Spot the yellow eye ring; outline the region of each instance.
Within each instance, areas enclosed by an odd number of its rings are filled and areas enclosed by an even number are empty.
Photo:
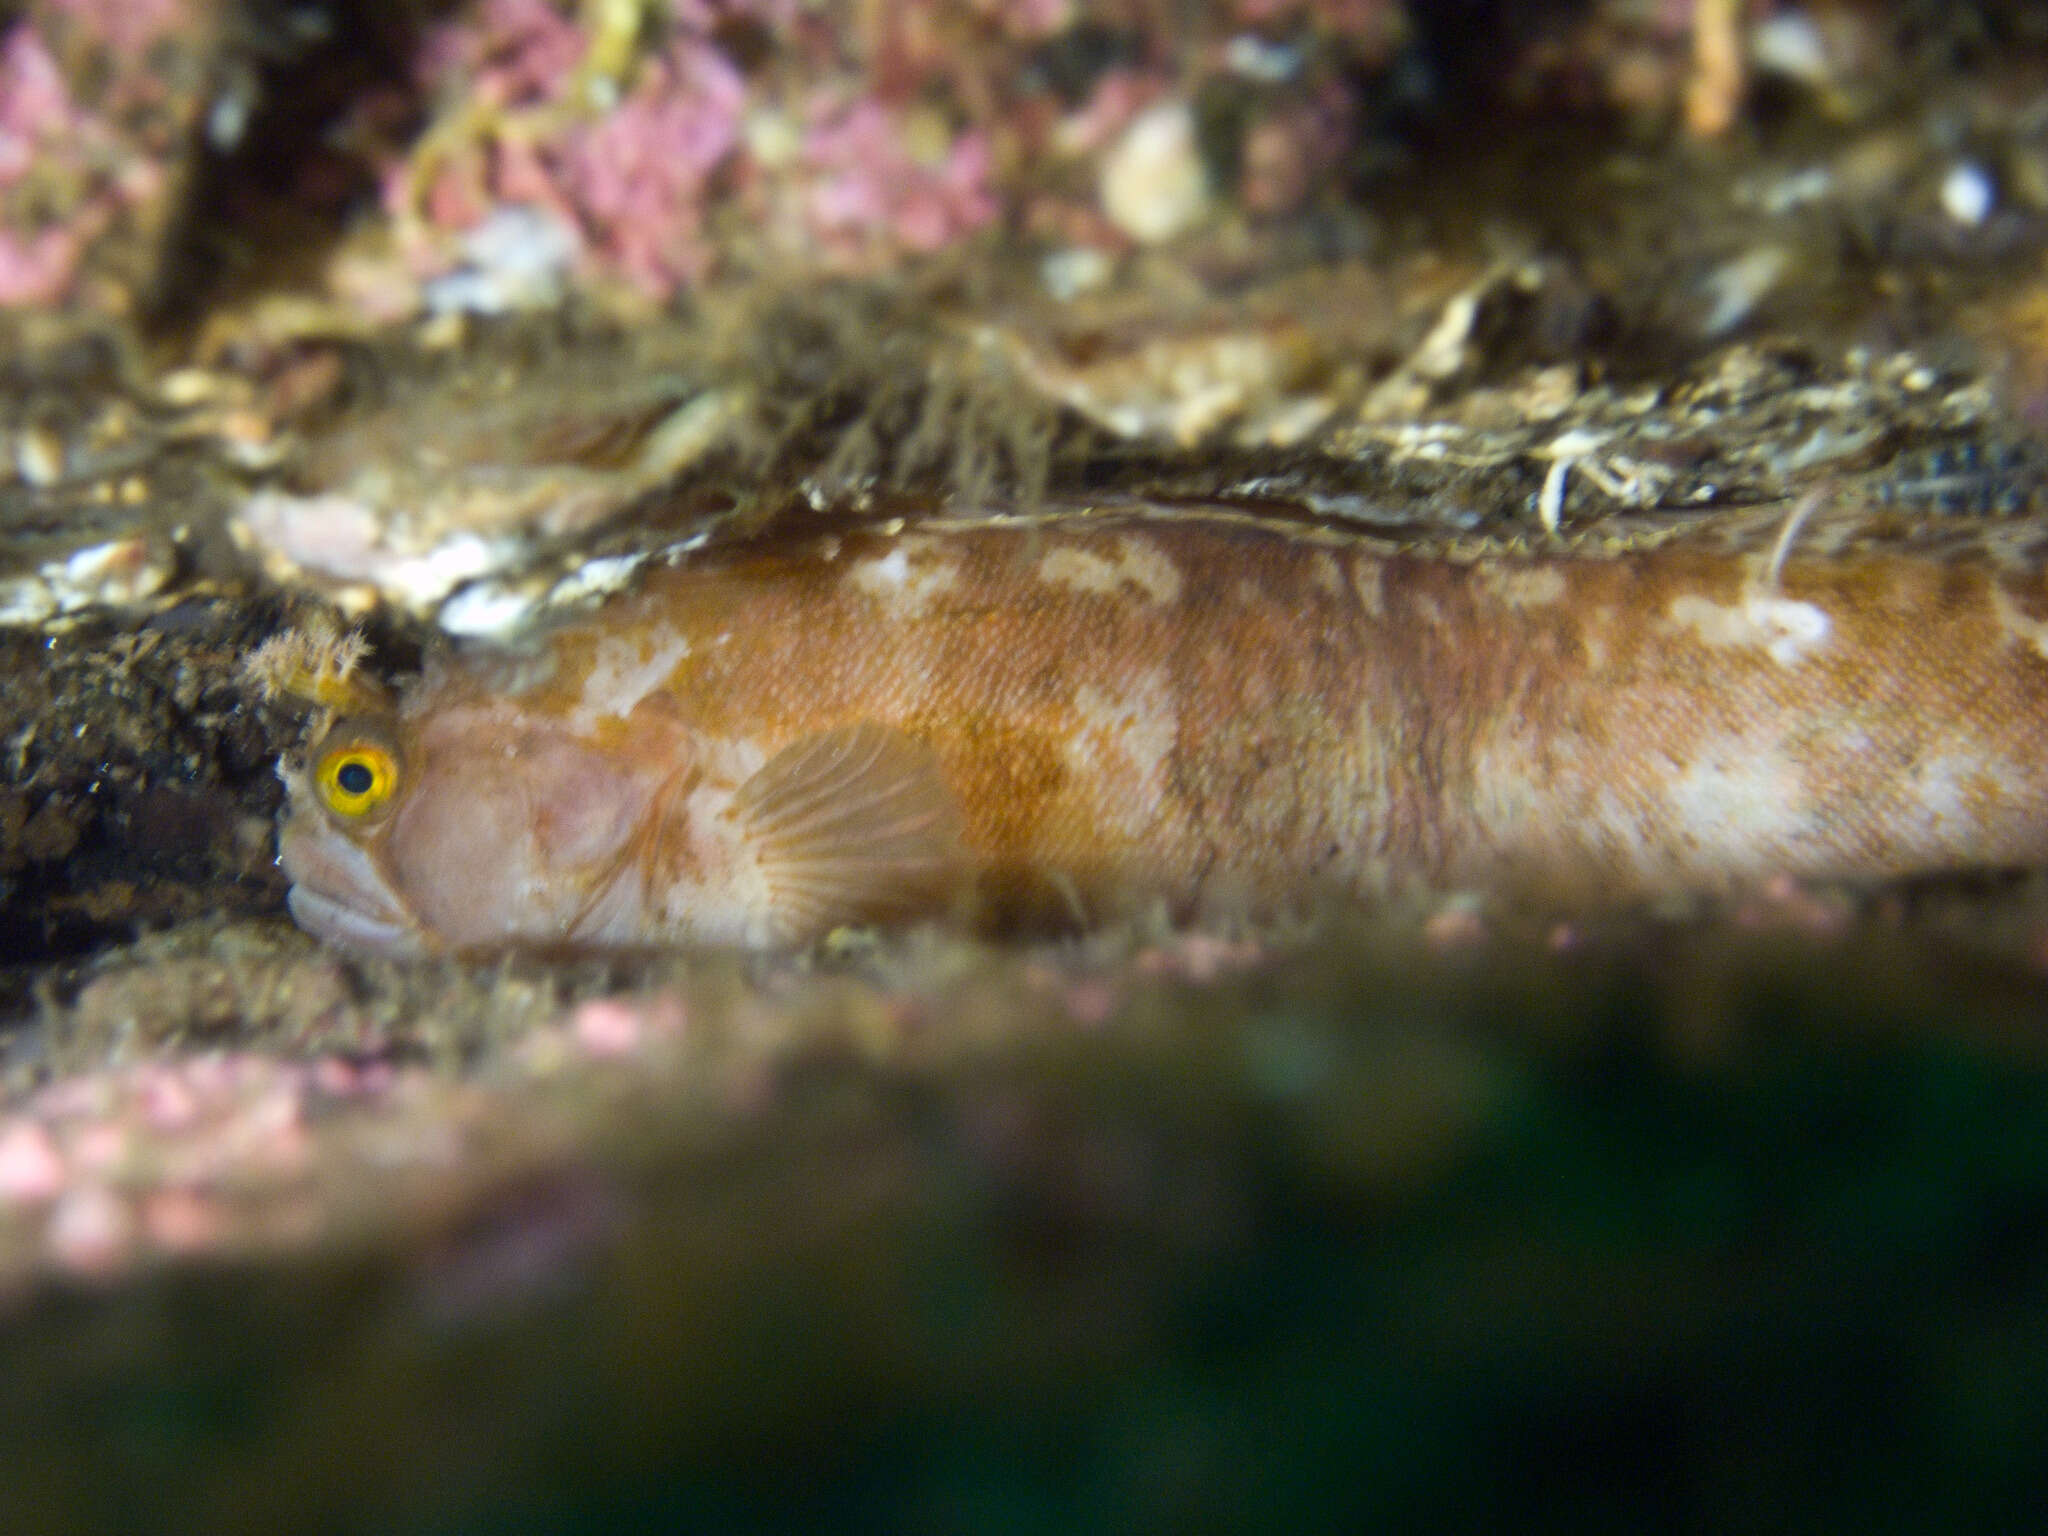
[[[321,802],[336,814],[353,819],[367,816],[388,801],[398,785],[398,764],[392,753],[372,741],[351,741],[322,753],[313,775]]]

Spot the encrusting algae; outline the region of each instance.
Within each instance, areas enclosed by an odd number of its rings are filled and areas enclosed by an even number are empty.
[[[1315,894],[1462,888],[1572,906],[1760,884],[1774,877],[1857,878],[2048,862],[2048,585],[2038,565],[1983,540],[1953,551],[1799,552],[1804,505],[1755,549],[1676,538],[1592,557],[1565,550],[1415,555],[1342,530],[1184,507],[898,524],[776,537],[679,556],[628,594],[521,647],[439,660],[399,701],[384,701],[334,652],[293,657],[298,689],[335,708],[288,777],[280,855],[300,924],[348,947],[385,953],[706,943],[799,945],[838,925],[918,918],[1095,920],[1162,902],[1178,916],[1269,911]]]

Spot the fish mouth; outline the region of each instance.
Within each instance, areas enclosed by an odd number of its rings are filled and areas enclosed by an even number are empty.
[[[287,906],[296,923],[316,937],[354,952],[393,958],[413,958],[429,952],[423,930],[396,896],[366,850],[322,824],[293,817],[279,835],[279,864],[293,883],[287,895]]]

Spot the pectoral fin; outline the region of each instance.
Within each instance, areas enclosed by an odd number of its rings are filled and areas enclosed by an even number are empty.
[[[902,919],[942,905],[963,869],[958,808],[931,747],[892,727],[865,723],[812,734],[782,749],[739,788],[730,808],[754,852],[769,889],[774,937],[778,942],[801,943],[844,924]]]

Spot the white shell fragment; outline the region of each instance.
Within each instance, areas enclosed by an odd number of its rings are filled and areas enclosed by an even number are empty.
[[[1160,244],[1190,230],[1206,212],[1210,195],[1207,176],[1201,160],[1193,112],[1184,101],[1166,101],[1137,116],[1104,159],[1100,185],[1101,204],[1108,218],[1124,233],[1141,244]]]
[[[548,578],[533,569],[551,542],[586,534],[634,499],[659,486],[722,442],[744,404],[735,390],[703,390],[678,401],[658,373],[647,383],[610,388],[601,381],[568,381],[561,389],[468,401],[424,412],[401,400],[316,443],[299,468],[297,487],[263,486],[248,493],[229,519],[230,534],[277,581],[311,583],[352,611],[390,603],[464,635],[508,636],[545,603]],[[577,383],[599,399],[581,413],[561,444],[549,440],[562,419],[562,397]],[[628,438],[629,450],[618,462],[601,450],[609,431]],[[579,447],[578,431],[600,447],[587,455]]]
[[[517,204],[497,209],[461,239],[461,265],[425,283],[422,294],[430,311],[436,314],[463,312],[490,315],[518,310],[550,309],[560,302],[583,244],[577,230],[549,210]]]
[[[249,496],[230,526],[238,542],[259,552],[275,577],[288,580],[305,574],[335,583],[374,586],[389,597],[412,608],[430,608],[462,584],[510,563],[518,541],[506,538],[488,539],[471,532],[455,532],[422,547],[408,547],[401,535],[374,508],[349,495],[334,493],[302,496],[264,488]]]
[[[1821,89],[1834,84],[1837,71],[1826,37],[1812,15],[1803,10],[1795,8],[1779,11],[1758,21],[1750,30],[1750,58],[1758,73],[1781,76],[1812,89]]]
[[[536,593],[486,580],[464,587],[443,603],[437,614],[437,622],[442,631],[459,636],[479,638],[501,638],[517,632],[534,613],[536,606]]]
[[[1792,256],[1784,247],[1763,244],[1729,260],[1708,273],[1699,286],[1709,306],[1700,326],[1703,335],[1710,338],[1726,335],[1748,320],[1765,298],[1776,288],[1792,267]]]
[[[168,542],[136,533],[79,548],[66,556],[45,561],[33,570],[0,577],[0,625],[34,625],[93,606],[121,606],[144,601],[162,590],[173,574],[177,553]]]
[[[1940,199],[1944,212],[1955,223],[1968,227],[1979,226],[1989,216],[1995,204],[1995,190],[1989,175],[1982,166],[1972,161],[1964,160],[1954,165],[1944,177],[1940,190]]]

